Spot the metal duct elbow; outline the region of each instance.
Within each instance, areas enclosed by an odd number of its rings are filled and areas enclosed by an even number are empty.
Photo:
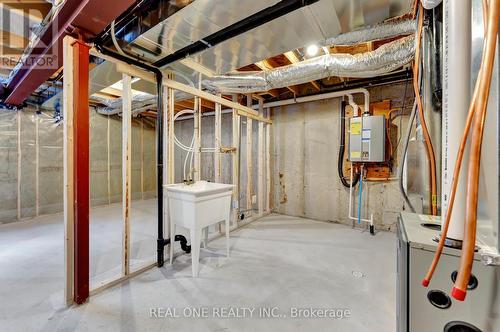
[[[212,77],[202,82],[207,89],[220,93],[252,93],[294,85],[301,84],[333,76],[362,78],[373,77],[390,72],[405,65],[413,59],[415,51],[415,36],[411,35],[383,45],[376,50],[353,55],[349,54],[330,54],[317,57],[286,66],[266,71],[232,75],[218,76]]]
[[[406,19],[404,20],[392,21],[379,24],[372,26],[368,26],[327,39],[324,44],[325,46],[332,45],[351,45],[371,41],[389,38],[404,35],[414,34],[416,31],[417,24],[416,20],[411,19],[411,20]]]

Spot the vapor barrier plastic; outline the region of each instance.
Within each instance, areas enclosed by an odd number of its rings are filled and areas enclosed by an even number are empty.
[[[132,200],[130,210],[130,265],[132,271],[155,262],[156,254],[157,224],[156,174],[156,143],[155,138],[156,136],[155,127],[150,124],[142,118],[132,120],[132,141],[131,172]]]
[[[21,198],[20,202],[21,218],[35,217],[37,213],[36,191],[37,191],[37,164],[39,145],[37,137],[37,130],[39,130],[39,115],[33,110],[26,109],[19,113],[21,121],[21,136],[21,177],[20,190]]]
[[[17,163],[18,154],[17,150],[18,144],[18,119],[16,111],[8,110],[1,110],[0,113],[0,222],[11,221],[17,219],[17,180],[18,176]]]
[[[38,161],[39,179],[39,214],[50,214],[63,211],[63,126],[61,122],[56,122],[54,113],[44,111],[38,116],[39,126],[38,138],[39,142],[39,157]],[[24,149],[21,146],[21,151]]]
[[[122,179],[121,170],[121,163],[119,170],[112,175],[109,171],[108,162],[111,158],[110,140],[116,140],[121,142],[121,117],[113,118],[98,114],[94,110],[90,110],[90,126],[89,130],[90,144],[90,196],[91,200],[90,219],[90,284],[91,290],[121,275],[122,261],[122,245],[123,229],[121,195],[121,187],[112,193],[110,183],[111,181],[121,183]],[[121,144],[115,148],[116,158],[121,162]],[[112,135],[108,129],[112,124],[118,128]],[[121,198],[115,203],[111,202],[112,195]]]

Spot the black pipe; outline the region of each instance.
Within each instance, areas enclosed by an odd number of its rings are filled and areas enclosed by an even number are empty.
[[[136,66],[155,73],[157,88],[157,108],[156,129],[157,151],[157,198],[158,202],[157,207],[158,229],[157,248],[157,266],[161,268],[164,264],[164,250],[165,246],[171,243],[171,239],[164,239],[163,220],[163,136],[163,98],[162,87],[163,73],[159,68],[112,51],[99,44],[96,44],[96,48],[102,53],[115,58],[128,64]],[[182,250],[189,254],[190,248],[185,237],[181,235],[175,235],[174,241],[180,241]]]
[[[338,174],[340,179],[342,183],[345,187],[350,188],[351,184],[348,182],[346,180],[343,173],[343,169],[345,149],[345,116],[346,102],[342,100],[341,105],[341,114],[340,125],[341,123],[340,143],[338,159]],[[360,177],[359,173],[356,173],[352,181],[352,187],[356,186],[358,182]],[[353,167],[352,163],[350,167]]]
[[[153,65],[161,68],[176,61],[183,59],[189,56],[200,52],[212,47],[229,39],[249,31],[273,20],[283,16],[296,10],[317,2],[320,0],[283,0],[272,6],[266,8],[250,16],[212,34],[181,49],[153,63]]]

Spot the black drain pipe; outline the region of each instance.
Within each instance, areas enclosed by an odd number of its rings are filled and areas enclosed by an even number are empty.
[[[102,53],[117,59],[131,65],[133,65],[154,73],[156,78],[157,92],[157,117],[156,121],[157,145],[157,198],[158,202],[157,206],[158,224],[157,253],[157,266],[161,268],[164,264],[164,248],[172,242],[170,238],[164,239],[163,218],[163,141],[163,118],[164,114],[163,109],[163,99],[162,86],[163,74],[159,68],[150,65],[112,51],[97,43],[95,45],[98,50]],[[187,253],[189,253],[191,248],[187,243],[186,238],[182,235],[175,235],[174,241],[179,241],[182,249]]]
[[[160,68],[177,61],[210,48],[227,40],[249,31],[253,29],[292,12],[303,7],[313,4],[320,0],[282,0],[274,5],[266,8],[208,36],[185,47],[153,63],[153,65]]]

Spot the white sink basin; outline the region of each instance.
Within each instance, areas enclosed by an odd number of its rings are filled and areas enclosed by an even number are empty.
[[[170,224],[171,240],[175,235],[175,227],[180,226],[190,230],[193,276],[198,276],[198,265],[201,236],[201,231],[207,226],[221,222],[225,222],[225,226],[227,243],[227,256],[229,256],[229,228],[231,205],[231,196],[234,185],[228,184],[214,183],[203,181],[199,181],[191,185],[181,184],[165,185],[166,195],[168,199],[168,208]],[[173,258],[173,246],[170,246],[170,257],[171,263]]]
[[[164,186],[168,192],[173,193],[178,193],[187,194],[191,196],[198,197],[204,196],[211,195],[224,192],[233,191],[234,185],[229,184],[215,183],[204,181],[198,181],[190,185],[182,183],[178,184],[166,185]]]

